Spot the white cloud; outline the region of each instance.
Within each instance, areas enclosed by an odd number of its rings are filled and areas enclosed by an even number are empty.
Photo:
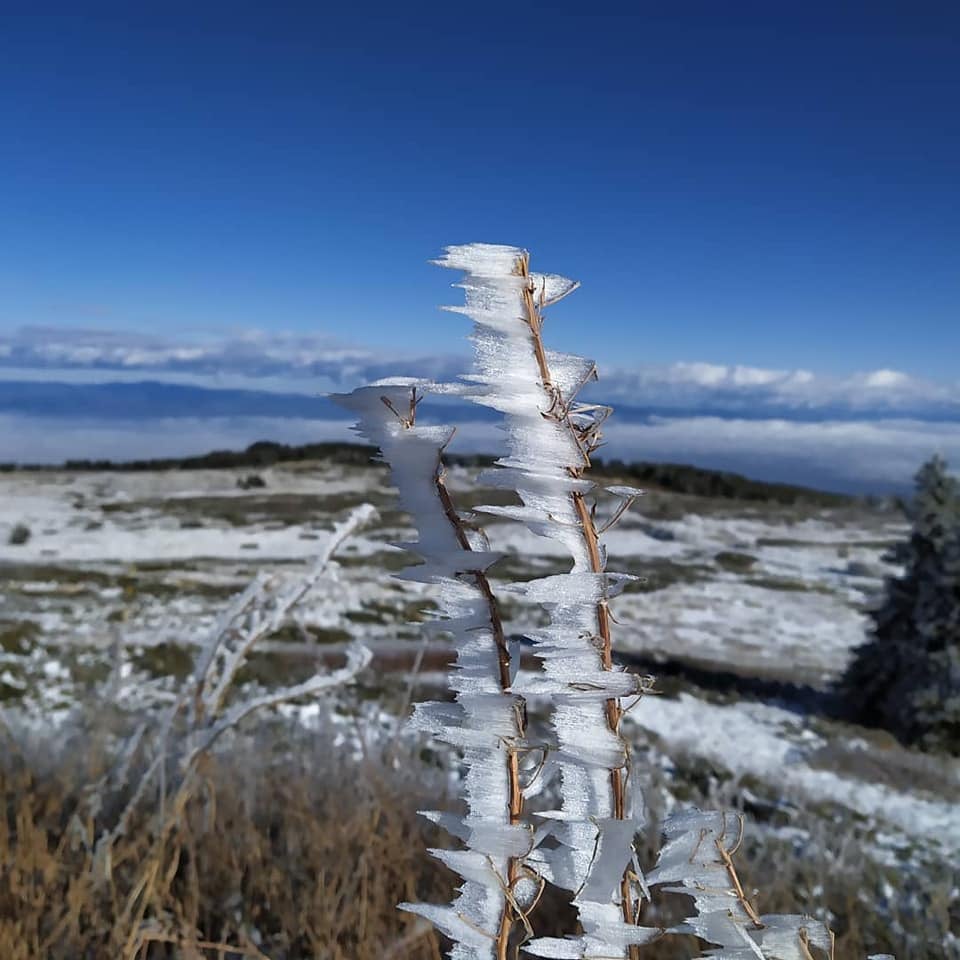
[[[620,423],[610,419],[604,454],[628,459],[689,463],[705,467],[734,470],[752,476],[781,482],[804,483],[838,489],[883,489],[907,485],[921,463],[938,451],[954,466],[960,466],[960,422],[935,423],[903,419],[800,422],[782,419],[751,420],[711,417],[657,418],[646,424]]]
[[[463,359],[432,356],[399,356],[341,343],[328,336],[249,330],[225,335],[175,339],[141,333],[49,327],[26,327],[0,336],[0,366],[7,371],[31,371],[58,370],[67,371],[86,370],[102,372],[104,381],[115,371],[141,371],[147,379],[162,379],[179,374],[215,377],[243,376],[251,379],[285,377],[303,380],[307,377],[341,389],[362,381],[415,369],[419,374],[439,378],[453,378],[463,366]],[[319,390],[315,382],[309,392]]]
[[[911,378],[905,373],[898,371],[886,369],[882,369],[870,373],[865,376],[863,381],[865,386],[873,388],[881,388],[901,387],[910,384]]]
[[[604,458],[683,463],[737,472],[759,479],[802,484],[843,491],[864,492],[907,488],[920,463],[938,451],[953,465],[960,465],[960,424],[900,420],[805,423],[783,420],[740,420],[711,417],[657,418],[645,424],[608,421],[607,443],[601,451]],[[175,418],[144,421],[79,422],[75,420],[0,414],[0,461],[59,463],[66,459],[131,459],[187,456],[224,448],[239,449],[264,438],[291,444],[331,440],[357,440],[346,421],[252,417]],[[457,430],[454,451],[500,453],[503,435],[494,423],[469,422]]]
[[[883,370],[854,373],[843,377],[819,375],[807,370],[766,369],[740,365],[729,366],[687,362],[661,366],[646,366],[635,369],[614,369],[603,372],[601,384],[592,388],[593,393],[630,406],[732,414],[739,412],[752,416],[788,416],[811,415],[817,417],[910,416],[960,419],[960,382],[937,383],[892,370]]]
[[[731,376],[732,382],[737,386],[759,386],[777,382],[783,379],[783,371],[769,370],[738,365],[733,370]]]
[[[723,384],[728,378],[729,372],[728,367],[699,362],[690,363],[686,362],[677,362],[668,368],[671,380],[676,383],[688,383],[700,386],[714,387]]]
[[[137,333],[32,326],[0,336],[0,377],[7,379],[150,379],[203,385],[313,394],[343,389],[386,376],[409,374],[451,380],[467,368],[467,357],[397,355],[342,343],[328,336],[251,330],[215,336],[169,337]],[[777,369],[695,362],[622,368],[601,364],[601,383],[590,388],[590,397],[652,413],[714,414],[728,417],[826,420],[907,417],[918,419],[960,420],[960,382],[935,383],[891,368],[829,377],[802,369]]]

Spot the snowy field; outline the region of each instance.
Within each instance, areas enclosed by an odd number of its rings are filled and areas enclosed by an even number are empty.
[[[201,471],[154,473],[19,473],[0,475],[0,559],[3,565],[4,615],[54,648],[105,649],[121,639],[126,646],[188,643],[200,636],[223,602],[258,570],[308,560],[336,513],[367,499],[382,509],[381,527],[347,546],[340,587],[328,595],[314,594],[301,611],[302,626],[329,641],[332,634],[383,642],[414,635],[397,620],[421,589],[389,580],[383,572],[404,565],[404,555],[388,544],[410,537],[380,470],[294,464],[263,472],[264,488],[242,490],[237,485],[250,471]],[[866,621],[863,611],[881,588],[883,575],[896,571],[880,557],[907,528],[899,516],[849,508],[822,510],[651,493],[605,537],[612,567],[644,578],[617,603],[618,642],[622,651],[689,662],[707,668],[818,686],[826,685],[845,665],[850,648],[860,642]],[[554,545],[512,524],[486,521],[493,547],[507,555],[502,572],[528,577],[560,570],[563,562]],[[499,494],[475,488],[473,473],[458,467],[450,477],[462,503],[473,506]],[[19,546],[7,543],[16,523],[28,527],[30,538]]]
[[[615,602],[616,644],[627,665],[662,676],[658,695],[647,697],[628,713],[640,771],[659,810],[693,799],[737,804],[751,812],[754,833],[798,851],[808,844],[856,846],[885,880],[915,875],[920,888],[934,876],[956,912],[960,895],[951,863],[960,857],[960,764],[906,750],[884,734],[845,726],[819,706],[865,632],[867,610],[895,569],[882,555],[907,529],[901,515],[854,505],[827,509],[650,492],[607,536],[610,568],[644,577]],[[310,593],[295,619],[263,646],[248,679],[265,685],[311,674],[318,661],[334,662],[347,641],[360,637],[376,654],[363,691],[395,702],[422,647],[416,622],[431,603],[428,589],[389,577],[407,560],[391,543],[411,536],[381,469],[302,463],[257,472],[264,485],[241,489],[251,470],[123,473],[12,473],[0,475],[0,706],[5,714],[47,724],[65,717],[80,700],[165,684],[189,666],[189,649],[202,641],[228,599],[264,568],[285,575],[310,558],[337,515],[363,501],[378,506],[381,522],[341,550],[335,576]],[[486,524],[493,547],[505,554],[498,576],[536,577],[563,569],[550,544],[507,522]],[[463,509],[503,496],[477,486],[476,472],[456,467],[449,480]],[[446,651],[434,644],[421,664],[420,693],[437,681]],[[518,635],[536,622],[536,613],[506,604],[509,630]],[[9,542],[17,524],[30,531],[24,543]],[[903,901],[896,910],[924,911],[924,903]]]

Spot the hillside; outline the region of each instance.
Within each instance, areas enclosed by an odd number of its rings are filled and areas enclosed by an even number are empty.
[[[791,504],[837,506],[866,501],[850,495],[818,490],[803,486],[755,480],[733,472],[706,469],[686,464],[609,461],[595,461],[593,472],[599,479],[622,478],[647,488],[713,498]],[[280,463],[317,462],[350,466],[376,466],[374,449],[360,444],[330,442],[290,445],[269,441],[258,441],[240,451],[218,450],[200,456],[123,461],[97,460],[71,460],[55,466],[11,463],[0,464],[0,471],[9,472],[17,470],[91,472],[127,472],[253,468],[265,468]],[[492,456],[449,454],[445,460],[451,465],[475,467],[490,466],[494,460]]]

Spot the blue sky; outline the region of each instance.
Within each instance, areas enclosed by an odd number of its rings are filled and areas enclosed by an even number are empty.
[[[960,351],[960,9],[949,3],[453,5],[202,4],[90,5],[37,15],[4,13],[0,41],[0,192],[0,332],[35,326],[170,334],[180,339],[253,329],[327,336],[349,345],[415,354],[463,352],[462,327],[434,309],[451,297],[446,274],[425,264],[445,243],[484,240],[527,246],[539,267],[580,277],[584,288],[551,318],[553,344],[621,365],[696,362],[807,370],[833,377],[891,367],[915,377],[957,381]]]
[[[485,240],[527,247],[537,269],[576,276],[584,287],[548,315],[548,345],[597,358],[603,380],[592,396],[616,404],[607,453],[628,459],[671,460],[842,489],[903,489],[920,462],[935,451],[960,461],[960,6],[949,3],[432,4],[166,4],[46,4],[44,15],[2,12],[0,45],[0,460],[170,456],[272,438],[293,442],[346,437],[347,424],[313,396],[393,373],[453,378],[467,368],[466,324],[436,306],[460,300],[449,274],[427,264],[446,244]],[[495,450],[498,436],[489,424],[469,422],[458,433],[458,444]]]

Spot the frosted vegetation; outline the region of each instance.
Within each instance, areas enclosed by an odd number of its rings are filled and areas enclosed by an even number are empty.
[[[861,720],[891,729],[901,740],[960,755],[960,480],[948,475],[943,458],[935,457],[921,468],[916,477],[917,492],[910,509],[913,526],[910,538],[898,546],[893,558],[904,565],[904,575],[889,581],[886,599],[872,614],[872,638],[858,650],[842,682],[843,693]]]
[[[644,878],[633,840],[645,825],[643,800],[632,785],[630,749],[620,727],[625,713],[643,698],[649,682],[613,664],[611,602],[630,575],[608,572],[602,536],[644,491],[616,484],[605,491],[616,503],[608,520],[599,524],[592,482],[585,477],[611,409],[578,402],[578,393],[597,374],[593,361],[548,350],[542,336],[545,309],[574,291],[578,285],[559,276],[530,273],[528,254],[512,247],[475,244],[448,248],[439,264],[462,271],[466,305],[447,308],[473,320],[474,367],[457,386],[385,380],[340,399],[359,415],[359,433],[380,449],[420,536],[411,548],[423,561],[405,575],[440,586],[439,610],[430,628],[451,634],[458,655],[450,681],[456,704],[422,703],[414,713],[413,726],[462,751],[467,816],[451,820],[431,812],[465,847],[434,852],[464,879],[452,906],[405,904],[434,923],[453,941],[451,960],[505,960],[518,943],[531,955],[574,960],[638,960],[641,947],[673,932],[694,932],[719,957],[800,960],[833,953],[833,935],[820,921],[802,916],[760,916],[744,891],[732,859],[743,840],[743,818],[734,811],[681,810],[664,824],[667,842],[653,871]],[[454,432],[449,426],[418,426],[416,414],[425,393],[456,392],[502,413],[508,451],[485,480],[519,495],[520,506],[483,505],[475,511],[522,523],[533,535],[554,541],[569,559],[567,571],[512,585],[508,594],[547,612],[544,625],[528,634],[541,669],[527,674],[516,669],[486,572],[497,560],[479,524],[457,512],[446,485],[441,457]],[[561,938],[535,936],[535,908],[547,882],[570,892],[582,933]],[[651,901],[651,886],[669,884],[665,891],[691,894],[695,913],[669,930],[643,923],[643,906]],[[534,696],[549,704],[550,735],[537,743],[527,735],[526,698]],[[523,804],[550,777],[555,783],[555,806],[530,815]]]
[[[952,553],[930,549],[935,523],[908,554],[890,549],[912,533],[901,513],[846,501],[781,504],[632,489],[626,475],[594,488],[587,472],[608,410],[577,403],[577,389],[595,373],[590,362],[553,352],[542,342],[544,312],[576,286],[560,277],[531,274],[525,254],[511,248],[468,247],[449,250],[442,263],[459,271],[477,362],[455,385],[392,380],[343,397],[390,468],[357,465],[357,455],[250,470],[0,473],[0,731],[18,745],[88,737],[90,703],[119,712],[108,775],[81,793],[89,809],[92,888],[126,911],[101,921],[106,952],[74,944],[61,957],[168,956],[232,952],[205,925],[216,914],[239,956],[428,959],[449,948],[454,958],[684,958],[716,949],[724,957],[824,959],[834,950],[828,928],[838,929],[837,960],[895,947],[902,958],[957,958],[960,765],[946,754],[925,755],[837,718],[837,682],[873,627],[887,579],[946,629],[923,634],[949,637],[950,613],[909,584],[917,569],[952,576]],[[309,951],[289,946],[302,929],[271,930],[276,905],[238,903],[244,874],[214,904],[198,901],[195,916],[171,898],[178,864],[192,861],[177,832],[186,809],[205,825],[221,810],[204,779],[212,759],[267,757],[278,772],[305,732],[356,773],[372,758],[428,786],[424,833],[460,881],[453,903],[443,903],[449,875],[416,889],[408,877],[387,888],[384,932],[361,943],[363,919],[351,920]],[[442,465],[456,448],[454,424],[444,425],[444,397],[453,391],[500,414],[510,450],[492,469]],[[29,950],[24,917],[13,936],[17,960],[47,955]],[[54,904],[36,910],[56,930],[65,929]],[[370,915],[366,899],[355,894],[356,918]],[[316,860],[295,884],[313,884]],[[352,847],[344,872],[357,875]],[[149,825],[134,839],[127,824]],[[323,828],[322,850],[337,836]]]

